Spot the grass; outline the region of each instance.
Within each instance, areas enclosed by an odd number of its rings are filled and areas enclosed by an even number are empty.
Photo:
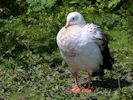
[[[45,100],[43,99],[61,100],[63,99],[70,100],[80,99],[85,100],[87,99],[92,100],[132,100],[133,96],[133,63],[132,64],[133,58],[133,43],[132,45],[133,37],[133,20],[133,16],[124,16],[112,13],[108,13],[99,11],[92,7],[70,7],[66,11],[66,7],[60,6],[60,10],[55,8],[55,11],[47,13],[36,13],[32,15],[23,15],[9,19],[4,19],[0,20],[1,25],[0,26],[0,55],[1,53],[0,60],[0,99],[15,100]],[[72,87],[73,80],[71,76],[70,69],[63,61],[56,44],[56,36],[59,30],[65,23],[66,15],[70,12],[76,10],[81,12],[87,21],[89,23],[93,22],[101,26],[102,30],[106,34],[109,41],[109,46],[113,57],[115,58],[114,71],[110,72],[106,70],[102,81],[96,77],[93,78],[93,92],[89,94],[84,93],[80,93],[76,95],[71,93],[70,94],[68,90]],[[81,87],[86,83],[84,78],[85,76],[84,74],[80,74],[79,78]]]

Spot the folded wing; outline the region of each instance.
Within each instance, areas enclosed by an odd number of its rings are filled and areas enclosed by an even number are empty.
[[[108,42],[104,35],[102,33],[100,27],[94,24],[88,24],[84,27],[86,27],[88,32],[90,36],[99,47],[101,51],[103,58],[103,65],[101,65],[102,69],[114,70],[113,69],[112,64],[114,63],[114,59],[111,57],[110,52],[108,46]]]

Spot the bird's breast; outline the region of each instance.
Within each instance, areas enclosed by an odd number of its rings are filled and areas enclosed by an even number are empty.
[[[58,43],[60,47],[60,49],[63,54],[64,55],[68,57],[74,57],[78,55],[78,53],[76,49],[77,42],[79,37],[79,33],[78,35],[75,31],[72,31],[71,27],[70,29],[68,28],[69,29],[64,29],[60,34],[58,38],[59,38],[59,43]]]

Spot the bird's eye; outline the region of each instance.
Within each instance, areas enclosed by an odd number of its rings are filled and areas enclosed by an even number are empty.
[[[72,19],[73,20],[75,20],[74,16]]]

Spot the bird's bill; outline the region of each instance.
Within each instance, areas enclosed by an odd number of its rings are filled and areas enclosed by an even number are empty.
[[[67,28],[71,25],[70,24],[68,21],[65,26],[65,28]]]

